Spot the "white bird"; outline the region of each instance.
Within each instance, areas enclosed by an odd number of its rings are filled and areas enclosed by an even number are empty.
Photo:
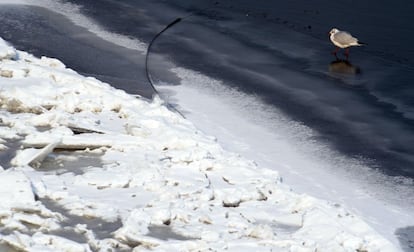
[[[336,56],[336,54],[340,48],[345,49],[345,55],[348,59],[349,53],[349,47],[354,46],[360,46],[365,44],[363,43],[358,41],[358,39],[354,37],[349,33],[345,31],[341,31],[336,28],[334,28],[329,32],[330,36],[330,39],[335,46],[336,46],[336,50],[332,53]]]

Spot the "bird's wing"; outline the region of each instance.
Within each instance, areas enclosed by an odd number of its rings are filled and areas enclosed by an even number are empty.
[[[357,39],[347,32],[341,31],[337,33],[334,36],[335,41],[343,45],[359,44],[358,43],[358,39]]]

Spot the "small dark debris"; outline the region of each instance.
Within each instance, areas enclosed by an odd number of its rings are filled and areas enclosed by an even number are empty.
[[[224,202],[223,200],[223,207],[230,207],[235,208],[240,206],[241,201],[233,202]]]
[[[72,126],[68,126],[68,127],[75,135],[80,134],[91,133],[104,134],[104,133],[99,131],[83,128]]]

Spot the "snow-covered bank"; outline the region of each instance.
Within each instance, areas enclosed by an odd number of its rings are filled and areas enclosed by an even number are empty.
[[[292,187],[295,192],[306,193],[316,197],[342,204],[356,212],[382,235],[398,245],[402,242],[404,248],[410,250],[412,246],[410,242],[412,235],[411,228],[414,224],[413,207],[413,195],[412,180],[407,178],[387,176],[367,165],[364,161],[342,155],[329,146],[318,140],[318,133],[290,118],[280,111],[257,98],[239,91],[234,88],[225,87],[221,81],[187,69],[177,68],[172,70],[181,78],[181,85],[158,87],[166,100],[178,104],[180,110],[185,112],[186,117],[202,130],[216,136],[221,144],[227,148],[237,152],[246,157],[252,159],[261,166],[278,170],[284,181]],[[408,232],[402,236],[401,232]]]
[[[51,251],[129,250],[133,247],[137,250],[182,251],[226,250],[239,251],[266,250],[293,251],[396,251],[392,244],[382,237],[352,212],[339,205],[291,192],[275,171],[259,167],[254,162],[223,149],[214,138],[207,136],[195,128],[192,123],[170,111],[157,99],[150,103],[133,97],[93,78],[84,77],[67,68],[58,60],[44,57],[39,59],[23,52],[18,52],[0,40],[0,124],[1,149],[6,149],[8,141],[19,140],[22,146],[12,161],[13,167],[2,167],[0,174],[1,187],[0,220],[0,248],[12,248],[33,251]],[[74,154],[81,152],[100,161],[80,165],[76,171],[62,171],[62,166],[42,170],[41,159],[31,163],[30,158],[43,150],[32,146],[47,148],[48,143],[57,148],[78,149]],[[56,152],[47,157],[45,162],[58,161],[63,155]],[[106,226],[107,235],[101,234],[100,225]],[[91,220],[100,224],[92,225]]]

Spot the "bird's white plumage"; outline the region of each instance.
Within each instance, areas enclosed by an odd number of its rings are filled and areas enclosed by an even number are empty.
[[[340,48],[347,48],[353,46],[361,46],[362,44],[358,42],[358,39],[354,37],[349,33],[345,31],[341,31],[336,28],[333,28],[330,32],[330,39],[334,45]]]

